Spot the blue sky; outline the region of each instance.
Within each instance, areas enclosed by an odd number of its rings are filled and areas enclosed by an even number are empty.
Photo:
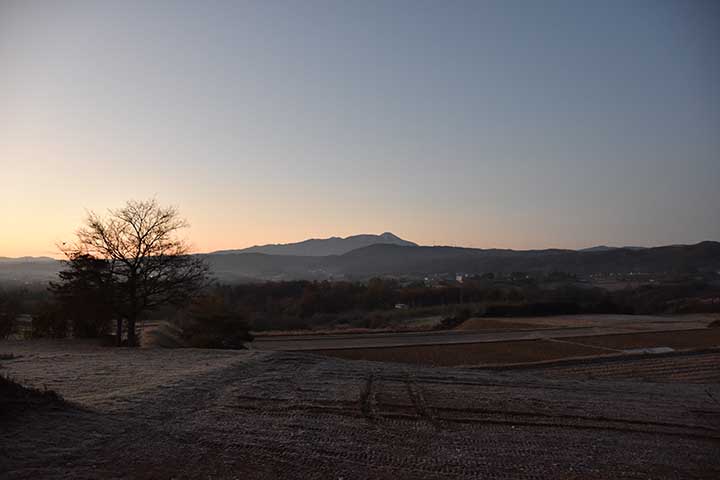
[[[444,1],[83,2],[0,1],[0,221],[10,229],[0,237],[0,255],[52,254],[55,243],[71,237],[87,209],[103,210],[133,198],[157,197],[160,202],[177,205],[192,225],[189,236],[201,251],[325,236],[390,231],[420,243],[514,248],[583,247],[598,244],[668,244],[720,239],[720,7],[717,2],[656,0],[627,2],[535,1],[474,2]]]

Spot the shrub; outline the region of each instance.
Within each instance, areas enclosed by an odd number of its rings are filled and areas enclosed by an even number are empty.
[[[38,313],[32,317],[32,337],[39,338],[45,337],[56,338],[64,338],[68,336],[70,326],[67,317],[62,313],[58,307],[52,304],[44,304]]]
[[[576,314],[581,312],[580,306],[574,302],[566,302],[559,301],[555,302],[540,302],[517,304],[499,304],[486,306],[485,316],[492,317],[531,316],[545,316],[569,314]]]
[[[59,394],[51,390],[41,390],[33,388],[24,387],[10,378],[0,375],[0,418],[4,416],[8,418],[17,418],[17,415],[27,410],[40,408],[46,405],[65,405],[66,403]]]
[[[188,317],[183,323],[182,336],[189,346],[201,348],[221,348],[236,349],[245,348],[245,342],[251,341],[253,338],[249,331],[249,324],[244,316],[227,305],[221,297],[214,296],[200,298],[191,305]]]
[[[16,317],[19,312],[19,305],[15,298],[14,298],[9,295],[5,295],[0,292],[0,339],[6,338],[15,332],[15,321]]]
[[[445,330],[454,329],[473,316],[473,312],[468,306],[463,306],[457,310],[453,316],[445,317],[439,324],[434,327],[435,330]]]
[[[15,326],[14,315],[9,314],[4,312],[0,312],[0,339],[6,338],[10,336],[15,330]]]
[[[111,330],[111,326],[107,312],[95,310],[90,308],[81,313],[77,313],[73,316],[72,327],[73,336],[80,338],[96,338],[103,337],[109,334]]]

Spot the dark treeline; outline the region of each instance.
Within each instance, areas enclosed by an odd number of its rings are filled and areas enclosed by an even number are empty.
[[[166,306],[148,312],[146,319],[172,320],[181,325],[194,325],[187,328],[194,337],[202,337],[202,325],[213,324],[228,337],[236,324],[246,331],[249,325],[254,330],[327,328],[339,325],[367,328],[396,326],[407,319],[423,315],[462,316],[533,316],[587,313],[662,314],[720,311],[720,288],[715,282],[699,281],[650,285],[611,291],[576,282],[572,276],[555,273],[541,279],[529,278],[522,274],[496,279],[490,274],[474,278],[467,278],[461,283],[450,281],[427,285],[423,282],[404,283],[391,279],[376,278],[366,282],[295,281],[232,285],[215,284],[206,288],[202,295],[184,308]],[[31,315],[33,336],[64,337],[70,335],[80,337],[97,337],[112,330],[112,313],[103,304],[104,292],[92,288],[82,289],[82,282],[79,287],[68,289],[19,288],[0,290],[0,319],[5,326],[0,332],[6,337],[10,332],[9,320],[20,314]],[[202,322],[188,323],[188,318],[202,318]]]
[[[238,285],[221,285],[213,287],[213,295],[222,297],[225,304],[250,319],[255,330],[323,327],[341,323],[359,327],[373,327],[384,322],[377,316],[367,316],[369,312],[394,312],[385,318],[408,317],[421,310],[436,307],[450,307],[465,306],[472,316],[523,316],[592,313],[658,314],[720,311],[720,304],[706,301],[720,296],[720,287],[706,282],[689,282],[667,285],[648,285],[636,288],[611,291],[573,282],[572,277],[561,274],[553,274],[542,280],[530,279],[521,274],[510,279],[496,280],[490,275],[473,279],[465,279],[463,283],[449,282],[428,286],[421,282],[405,284],[391,279],[373,279],[366,283],[301,281]],[[457,308],[441,310],[445,314],[452,314]]]

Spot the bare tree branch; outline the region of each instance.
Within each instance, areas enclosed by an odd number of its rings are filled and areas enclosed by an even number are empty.
[[[87,256],[105,261],[111,274],[113,297],[116,314],[128,323],[128,344],[135,345],[135,322],[144,311],[165,304],[176,304],[187,302],[207,285],[208,267],[200,258],[190,255],[189,246],[176,235],[181,230],[188,227],[188,223],[180,217],[177,209],[173,207],[162,207],[153,199],[146,201],[128,201],[123,208],[108,211],[108,215],[103,217],[93,212],[89,212],[84,226],[77,231],[75,244],[61,247],[70,262],[75,258]]]

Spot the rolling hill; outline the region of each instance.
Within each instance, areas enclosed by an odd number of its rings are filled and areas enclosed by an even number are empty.
[[[582,274],[642,272],[646,273],[712,271],[720,270],[720,243],[707,241],[692,245],[659,247],[642,249],[621,248],[588,252],[556,249],[523,251],[495,249],[478,249],[454,247],[408,247],[384,244],[378,244],[354,250],[342,255],[332,255],[323,257],[303,256],[284,256],[249,253],[214,255],[206,256],[213,270],[222,279],[229,275],[268,279],[315,279],[338,278],[361,279],[379,275],[422,275],[457,272],[469,273],[490,272],[508,273],[518,271],[522,272],[557,271]]]
[[[255,252],[203,254],[216,278],[224,282],[245,282],[263,280],[313,279],[320,280],[337,278],[360,279],[383,275],[416,276],[455,272],[470,273],[493,272],[497,273],[559,271],[578,274],[643,272],[647,273],[713,271],[720,271],[720,242],[708,241],[692,245],[677,245],[642,249],[620,248],[586,251],[552,249],[533,250],[480,249],[437,246],[407,246],[388,244],[375,244],[352,250],[341,255],[274,255]],[[18,260],[0,262],[0,282],[42,282],[55,279],[62,263],[51,259],[43,262]]]
[[[369,234],[354,235],[345,238],[337,237],[332,237],[324,239],[310,239],[296,243],[280,244],[271,244],[251,247],[244,249],[213,252],[215,254],[225,254],[258,253],[272,255],[315,256],[341,255],[356,249],[378,244],[387,244],[411,247],[417,246],[417,244],[402,239],[388,231],[379,235]]]

